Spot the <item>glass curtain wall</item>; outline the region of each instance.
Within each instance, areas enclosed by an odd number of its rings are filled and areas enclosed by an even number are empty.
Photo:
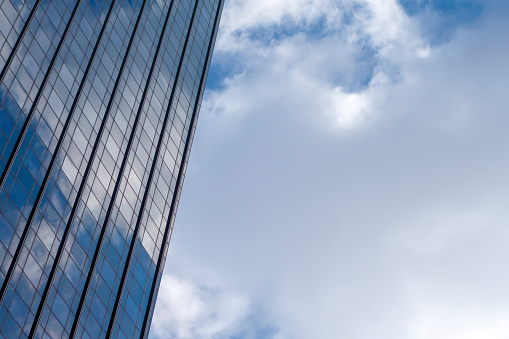
[[[0,0],[0,338],[127,337],[147,337],[167,251],[219,21],[224,0],[66,0],[36,1]]]

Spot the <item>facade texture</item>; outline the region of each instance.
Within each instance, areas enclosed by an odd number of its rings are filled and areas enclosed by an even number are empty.
[[[131,338],[147,336],[163,269],[220,16],[224,0],[0,0],[0,338],[59,338],[63,337],[90,338],[112,337]]]

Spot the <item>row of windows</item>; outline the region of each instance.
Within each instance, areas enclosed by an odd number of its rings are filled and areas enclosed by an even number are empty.
[[[36,131],[31,139],[26,137],[18,154],[11,172],[15,173],[19,169],[15,166],[18,161],[21,172],[23,170],[22,159],[25,160],[23,150],[25,147],[37,154],[42,154],[41,158],[41,162],[43,173],[45,173],[48,160],[57,142],[57,136],[60,132],[62,128],[61,117],[64,110],[62,102],[56,93],[57,88],[51,89],[51,87],[46,87],[45,91],[50,99],[44,100],[45,98],[39,102],[39,107],[44,107],[43,112],[36,111],[31,125]],[[33,180],[18,180],[11,186],[13,187],[10,192],[12,197],[18,197],[18,207],[25,206],[31,207],[33,200],[30,201],[22,199],[30,192],[34,192],[33,188],[35,187],[35,193],[37,194],[40,182],[35,183]],[[10,186],[8,181],[3,187],[4,191],[9,191]],[[17,189],[20,183],[26,193]],[[47,102],[46,107],[42,106],[46,100]],[[55,111],[59,113],[60,117],[56,115]],[[14,222],[10,224],[17,225]],[[28,178],[28,175],[23,178]]]
[[[57,122],[58,118],[55,114],[53,114],[52,110],[60,111],[62,102],[59,97],[52,92],[50,98],[51,100],[48,107],[44,108],[44,104],[48,101],[46,98],[48,95],[48,91],[44,90],[46,94],[43,94],[42,102],[39,103],[39,110],[44,109],[45,116],[45,120],[39,123],[41,125],[34,128],[39,128],[39,132],[40,130],[46,138],[46,144],[48,144],[52,141],[47,139],[50,137],[48,131],[48,125],[54,129],[58,127],[54,126]],[[50,77],[49,83],[57,89],[59,89],[61,82],[59,78],[56,78],[53,82]],[[12,112],[12,106],[11,104],[10,114],[15,121],[16,119],[15,113]],[[4,156],[8,157],[11,152],[4,152]],[[61,54],[65,55],[65,47],[61,52]],[[69,102],[73,101],[71,97],[68,101]],[[34,125],[37,123],[37,119],[33,119],[35,120]],[[21,119],[18,119],[18,125],[19,123]],[[62,93],[61,89],[58,93]],[[65,69],[63,73],[65,74]]]
[[[68,244],[72,244],[71,256],[67,255],[63,259],[67,259],[67,265],[71,262],[76,262],[81,271],[86,263],[87,259],[89,262],[89,259],[85,253],[86,253],[77,242],[72,243],[72,237],[68,240]],[[96,219],[97,217],[96,212],[100,203],[95,196],[96,195],[100,195],[101,190],[96,182],[92,187],[95,194],[89,196],[89,201],[93,201],[95,202],[90,204],[93,205],[92,212],[89,216],[95,215]],[[85,109],[83,112],[83,116],[85,116],[88,121],[92,120],[91,123],[95,123],[96,126],[98,126],[101,119],[97,119],[98,114],[102,116],[103,112],[94,112],[93,119],[90,119],[91,115],[89,109],[88,111],[85,105]],[[130,34],[129,34],[124,41],[121,46],[121,52],[120,50],[116,57],[117,59],[116,65],[118,69],[122,59],[121,54],[123,54],[126,46],[127,45],[126,41]],[[51,310],[55,313],[62,314],[68,314],[73,312],[69,308],[69,307],[62,309],[60,304],[57,306],[61,307],[57,310],[53,309]],[[111,20],[113,27],[113,31],[115,30],[115,26],[123,24],[119,20],[115,21],[114,18]],[[72,325],[72,321],[70,321],[66,324],[65,322],[61,323],[64,324],[67,332],[70,330],[70,326]],[[60,264],[61,267],[65,267],[64,271],[67,272],[68,271],[65,260],[62,260]],[[111,86],[114,82],[113,79],[117,76],[115,75],[111,77],[109,82]],[[131,11],[128,13],[134,17],[139,13]],[[82,275],[80,281],[84,283],[86,275]],[[78,283],[77,289],[80,290],[84,287]],[[105,108],[107,102],[103,102],[101,107]],[[87,101],[87,106],[93,101],[93,96],[91,101]],[[82,241],[88,237],[79,237]],[[114,35],[111,35],[110,39],[115,39]],[[45,327],[43,323],[41,323],[41,327]],[[88,158],[88,154],[85,154],[85,157]],[[114,52],[109,53],[115,55]],[[51,308],[51,304],[47,305]],[[129,25],[132,30],[132,25]],[[96,139],[93,136],[92,140]],[[74,300],[78,300],[76,297]],[[72,320],[72,317],[68,318]],[[133,21],[133,19],[128,19]],[[89,240],[91,238],[88,236]],[[76,309],[74,307],[74,312]],[[60,320],[62,317],[60,315]],[[68,246],[71,247],[71,245]]]
[[[114,147],[110,145],[116,145],[116,143],[109,138],[106,133],[105,137],[107,137],[107,140],[111,140],[109,149],[111,150],[112,148],[116,149],[119,147],[117,146]],[[112,254],[113,258],[115,258],[119,259],[118,253],[117,255],[114,255]],[[113,253],[111,248],[107,251],[110,253]],[[123,112],[121,111],[115,111],[115,112],[120,114]],[[127,112],[131,112],[132,110],[130,109],[128,110],[125,111]],[[104,179],[104,177],[102,181],[106,181]],[[95,328],[93,325],[91,328]],[[93,308],[96,309],[101,309],[99,308]],[[108,267],[112,267],[110,266],[108,265]],[[93,300],[97,300],[96,298]],[[117,120],[119,119],[114,119]],[[118,152],[113,152],[116,153]],[[105,205],[107,205],[106,203]],[[111,134],[110,135],[111,137]],[[100,263],[99,264],[100,266]]]
[[[69,3],[59,0],[54,3],[42,3],[37,10],[21,43],[9,67],[9,72],[5,80],[5,85],[9,85],[9,79],[17,79],[20,83],[13,82],[10,91],[16,94],[17,103],[21,107],[30,108],[24,104],[28,98],[30,103],[35,99],[35,95],[42,82],[42,79],[64,31],[65,27],[65,21],[68,21],[72,10],[77,3],[73,0]],[[60,14],[55,5],[63,12]]]
[[[164,131],[162,148],[157,159],[153,159],[166,104],[169,100],[176,64],[190,17],[192,3],[182,0],[173,12],[154,75],[148,80],[148,70],[158,37],[154,38],[151,46],[145,45],[162,27],[152,27],[158,20],[147,20],[138,33],[123,76],[114,101],[110,117],[83,193],[76,217],[72,224],[71,233],[64,250],[40,322],[40,329],[52,327],[45,333],[53,337],[69,332],[87,276],[86,271],[89,267],[106,214],[106,208],[116,186],[119,192],[114,203],[105,238],[96,266],[94,283],[86,299],[81,322],[92,337],[107,325],[116,296],[110,291],[117,291],[141,204],[140,198],[146,190],[150,165],[154,160],[158,163],[148,195],[139,235],[135,240],[134,255],[124,286],[131,292],[123,294],[116,320],[126,334],[139,333],[143,320],[154,275],[170,204],[183,151],[193,109],[191,105],[199,95],[198,83],[204,66],[207,37],[202,36],[207,26],[209,37],[212,31],[210,16],[200,13],[211,9],[208,1],[199,6],[197,18],[207,18],[207,23],[195,19],[183,66],[184,71],[180,75],[167,127]],[[136,13],[120,6],[110,21],[119,23],[109,25],[103,41],[113,40],[121,43],[102,46],[100,62],[94,63],[77,106],[78,114],[73,118],[54,170],[37,213],[18,264],[24,273],[12,280],[13,292],[5,298],[4,305],[11,304],[3,320],[2,334],[11,333],[16,323],[27,333],[44,286],[72,207],[77,197],[77,189],[83,177],[106,105],[100,98],[109,98],[127,40],[119,40],[123,29],[131,30]],[[83,75],[83,66],[71,66],[63,60],[54,67],[59,75],[50,77],[51,88],[43,93],[44,109],[34,115],[35,133],[31,132],[29,142],[24,141],[11,179],[4,185],[11,190],[11,197],[0,203],[19,208],[13,213],[2,208],[0,227],[9,227],[11,236],[1,237],[0,251],[12,252],[17,245],[16,231],[20,234],[38,190],[73,100],[78,84],[72,72]],[[119,164],[127,150],[128,132],[134,128],[134,119],[142,100],[143,86],[149,86],[138,123],[124,172],[119,173]],[[76,55],[75,40],[66,46],[73,59],[77,56],[85,61],[92,45]],[[158,13],[161,20],[166,11],[150,0],[151,15]],[[19,191],[23,193],[13,201],[12,196]],[[112,180],[122,174],[119,184]],[[34,150],[37,146],[42,151],[36,156]],[[60,93],[68,93],[66,99]]]
[[[42,37],[38,43],[35,39],[28,40],[30,42],[30,47],[25,46],[25,43],[22,43],[17,55],[22,55],[23,61],[23,65],[17,56],[14,59],[2,84],[5,88],[3,99],[9,95],[17,105],[10,105],[7,108],[13,122],[18,121],[18,124],[22,125],[24,119],[25,111],[28,111],[32,105],[34,98],[43,76],[41,69],[46,69],[49,64],[49,61],[46,55],[51,55],[53,51],[49,51],[45,54],[38,44],[46,40]],[[46,29],[52,31],[55,40],[59,39],[59,34],[53,29],[38,24],[37,15],[32,21],[31,28],[35,27],[36,32],[42,32]],[[9,136],[13,130],[2,130],[4,136]],[[31,32],[29,29],[24,37],[30,38]],[[14,132],[16,139],[19,134],[19,128]],[[35,60],[32,54],[36,55]],[[51,22],[50,24],[45,26],[52,26]],[[43,9],[39,9],[44,13]],[[6,90],[10,87],[9,91]]]
[[[49,195],[51,191],[50,189],[47,189],[45,193],[47,198],[53,202],[57,202],[60,208],[58,215],[63,216],[63,220],[60,220],[60,224],[58,226],[61,230],[64,225],[71,205],[67,204],[67,199],[62,199],[61,194],[59,195],[57,190],[53,191],[56,193],[53,195]],[[58,109],[62,109],[59,105],[61,102],[57,96],[50,96],[49,104],[51,104],[53,109],[56,105]],[[57,244],[59,239],[54,239]],[[66,208],[67,210],[62,210],[62,207]],[[40,263],[44,268],[44,263]],[[36,270],[34,271],[38,273],[40,271]],[[28,241],[27,245],[30,246],[30,244]],[[46,265],[46,267],[50,267],[50,265]],[[45,129],[49,131],[49,128]],[[8,305],[5,302],[4,305]],[[56,92],[53,91],[52,94]],[[37,126],[41,126],[40,124]],[[15,283],[15,281],[12,282]],[[52,184],[54,183],[49,183]],[[40,294],[40,289],[39,292]]]
[[[153,278],[153,284],[152,288],[155,292],[150,302],[153,304],[148,308],[149,313],[147,315],[149,327],[152,320],[154,309],[154,301],[157,297],[157,292],[159,288],[162,276],[162,269],[165,265],[166,257],[168,251],[168,247],[171,236],[173,225],[182,187],[183,177],[185,174],[185,168],[186,164],[183,164],[184,168],[180,184],[173,198],[176,202],[175,207],[172,212],[172,214],[168,216],[169,223],[165,226],[169,228],[168,232],[163,249],[159,254],[158,263],[158,270]],[[190,138],[190,143],[192,142],[196,126],[196,119],[189,133],[191,133]],[[204,71],[206,75],[210,62],[210,56],[207,61],[205,59]],[[199,112],[201,104],[202,103],[197,99],[195,110]],[[205,87],[203,85],[197,94],[200,99]],[[221,10],[222,3],[219,0],[217,11],[217,16]],[[213,26],[209,31],[209,35],[213,35]],[[190,150],[190,144],[187,152],[186,158],[188,157]],[[148,329],[144,334],[148,336]],[[210,44],[214,44],[212,40]]]
[[[138,324],[134,327],[139,331],[141,328],[141,323],[144,318],[144,313],[141,311],[147,309],[143,301],[148,300],[152,280],[147,277],[153,277],[153,272],[147,273],[148,267],[144,270],[143,258],[150,258],[151,254],[155,247],[147,244],[153,244],[153,240],[146,240],[150,238],[144,236],[143,239],[144,244],[142,250],[137,255],[136,250],[130,268],[128,277],[125,286],[124,286],[127,296],[123,296],[117,319],[117,325],[124,332],[127,337],[135,333],[128,331],[133,329],[132,324]],[[151,218],[155,216],[158,220],[157,225],[163,228],[166,223],[164,216],[166,213],[161,213],[162,208],[156,204],[151,205],[149,201],[145,207],[146,210],[151,212],[145,214],[145,224],[149,219],[151,225],[156,225]],[[133,294],[139,289],[132,287],[143,286],[147,283],[147,286],[144,290],[146,292],[142,295]],[[152,185],[150,196],[152,199],[156,194],[158,185]],[[167,142],[173,144],[169,137],[172,134],[166,132],[165,135]],[[168,197],[167,206],[169,206],[172,197]],[[200,74],[195,72],[195,76],[199,78]],[[151,271],[155,268],[153,262],[151,267]],[[178,79],[181,82],[186,77]],[[179,120],[177,116],[174,115],[174,119]],[[171,112],[176,110],[174,105]],[[176,131],[172,126],[171,131]],[[159,254],[157,250],[154,254]],[[179,145],[184,143],[177,142]],[[169,127],[166,131],[170,131]],[[160,247],[160,242],[157,247]]]
[[[6,88],[10,87],[10,91],[17,102],[18,106],[25,110],[29,110],[35,97],[37,90],[41,85],[42,80],[49,64],[49,60],[52,56],[63,32],[65,25],[65,21],[69,19],[70,12],[73,8],[68,8],[68,4],[71,7],[79,5],[74,0],[69,4],[59,0],[47,3],[43,3],[38,9],[10,66],[3,83]],[[17,119],[16,112],[12,112],[14,122]]]
[[[119,203],[121,200],[121,195],[118,196],[117,202],[115,208],[115,213],[118,213],[116,221],[110,224],[109,227],[112,227],[115,232],[111,235],[121,235],[121,240],[119,244],[119,239],[109,238],[105,240],[104,247],[109,246],[108,244],[114,243],[121,246],[122,250],[121,251],[125,254],[127,254],[126,251],[130,245],[123,239],[129,238],[127,233],[129,228],[129,224],[125,219],[123,214],[121,210],[116,207],[117,206],[123,206]],[[126,174],[123,178],[120,187],[121,188],[120,193],[125,193],[125,188],[130,186],[128,183],[128,176],[130,172],[126,170]],[[89,327],[89,323],[93,323],[95,320],[91,317],[92,315],[91,313],[88,316],[85,321],[85,316],[88,312],[84,312],[84,316],[82,319],[83,322],[87,321],[87,331]],[[144,134],[142,134],[143,129],[139,130],[138,138],[136,138],[135,142],[144,139],[139,137]],[[126,258],[123,254],[120,265],[112,266],[115,267],[123,267],[122,262],[124,262]],[[132,155],[130,155],[130,159],[129,164],[132,169],[132,161],[136,158]],[[113,293],[110,297],[110,302],[115,300],[115,296]],[[117,275],[115,281],[117,284],[119,281],[119,276]],[[97,269],[102,271],[101,267],[98,264]],[[102,325],[107,327],[107,320]],[[143,167],[147,166],[147,164],[143,164]],[[117,274],[121,274],[121,272],[115,272]],[[118,290],[117,286],[114,290]],[[109,315],[105,318],[109,319]],[[144,110],[142,113],[146,113]],[[140,123],[142,120],[140,118]],[[145,178],[144,182],[146,180],[146,176]],[[110,312],[111,312],[111,310],[107,310]],[[101,272],[101,276],[103,275]],[[146,96],[149,97],[149,95]]]
[[[3,43],[0,43],[0,69],[3,69],[10,53],[31,11],[37,2],[34,0],[25,1],[15,0],[12,1],[8,0],[1,1],[0,10],[0,41]]]
[[[152,265],[152,270],[154,268]]]

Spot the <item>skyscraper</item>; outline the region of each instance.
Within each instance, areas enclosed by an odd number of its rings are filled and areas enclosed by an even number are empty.
[[[0,338],[127,337],[147,337],[168,247],[220,16],[224,0],[0,0]]]

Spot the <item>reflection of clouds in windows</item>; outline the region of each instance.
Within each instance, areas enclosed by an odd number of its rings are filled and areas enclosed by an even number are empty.
[[[131,206],[135,206],[136,203],[138,199],[138,195],[133,189],[131,186],[132,185],[126,185],[124,196],[127,200],[128,202]]]
[[[37,262],[33,257],[30,253],[24,266],[23,271],[28,278],[34,286],[38,286],[40,278],[41,278],[42,270]]]
[[[171,139],[168,142],[167,148],[165,156],[165,161],[169,168],[173,167],[172,165],[174,164],[178,156],[178,150],[177,148]]]
[[[146,251],[154,262],[156,262],[155,261],[157,257],[156,253],[154,252],[155,248],[155,244],[154,242],[149,235],[149,234],[146,230],[143,234],[142,243],[143,246]]]
[[[100,73],[97,73],[93,81],[93,87],[98,94],[102,96],[104,96],[106,91],[106,87],[105,86],[103,83],[104,80],[101,78]],[[108,54],[105,51],[104,55]]]
[[[48,222],[48,223],[52,228],[54,232],[56,232],[60,223],[60,217],[56,211],[55,210],[52,204],[48,204],[45,212],[44,217]]]
[[[49,252],[47,248],[45,247],[41,241],[38,236],[35,236],[34,241],[31,248],[31,252],[35,257],[37,261],[38,262],[44,264],[48,256]]]
[[[96,197],[101,205],[104,207],[104,205],[106,197],[106,191],[103,186],[102,186],[98,180],[95,180],[93,186],[92,185],[92,190],[96,196]]]
[[[46,147],[49,147],[53,134],[52,132],[49,128],[44,119],[40,118],[39,122],[37,125],[37,133],[40,137],[44,143]]]
[[[86,204],[91,213],[97,221],[98,219],[99,221],[99,216],[101,209],[101,205],[100,205],[98,200],[92,192],[91,192],[88,199],[87,204]]]
[[[48,335],[52,337],[53,338],[57,338],[62,337],[63,328],[59,321],[51,314],[49,317],[46,327],[47,329]]]
[[[153,239],[151,240],[157,239],[158,234],[159,230],[158,226],[156,225],[152,219],[152,218],[149,217],[146,224],[145,233],[144,237],[148,235],[147,234]],[[152,253],[153,252],[148,251],[148,253]]]
[[[36,178],[41,165],[40,161],[37,158],[33,151],[29,148],[23,160],[24,163],[31,174]]]
[[[66,199],[68,198],[71,192],[73,187],[71,183],[63,172],[61,172],[58,177],[56,181],[56,184]]]
[[[129,204],[126,198],[123,198],[123,199],[120,205],[120,210],[122,214],[129,224],[130,223],[134,212],[132,208]]]
[[[30,81],[31,80],[33,81],[36,77],[39,70],[39,66],[31,55],[30,53],[26,53],[23,61],[23,65],[26,70],[31,77]],[[25,88],[29,89],[31,87],[29,86]]]
[[[12,26],[9,21],[5,16],[5,15],[1,10],[0,12],[0,31],[4,37],[5,38],[8,34]]]
[[[51,42],[48,38],[44,31],[41,29],[39,29],[36,34],[35,37],[37,42],[44,51],[46,51],[49,49]]]
[[[69,278],[70,281],[73,286],[78,286],[78,283],[81,273],[74,261],[73,261],[71,257],[68,257],[67,263],[65,268],[64,271],[65,275]]]
[[[16,179],[12,185],[10,192],[10,194],[14,202],[18,208],[18,209],[23,210],[27,201],[28,196],[27,194],[21,186],[19,182]]]
[[[62,80],[69,90],[72,88],[72,85],[74,81],[74,77],[73,75],[65,64],[62,64],[61,69],[59,75]]]
[[[85,262],[86,256],[83,250],[79,244],[78,242],[73,242],[71,250],[71,255],[74,260],[81,271],[82,269],[83,271]]]
[[[13,234],[13,230],[12,229],[5,218],[0,214],[0,239],[4,245],[8,246],[10,240]]]
[[[68,156],[66,156],[64,160],[62,165],[62,169],[65,174],[71,183],[74,183],[74,179],[75,180],[78,173],[78,171]]]
[[[144,147],[142,145],[138,145],[136,156],[139,158],[142,165],[145,166],[148,164],[149,157],[147,152],[146,152]]]
[[[12,225],[17,225],[17,222],[20,216],[20,212],[18,208],[15,206],[14,201],[10,198],[8,198],[2,209],[2,212],[5,217],[11,226]]]
[[[153,219],[156,224],[161,225],[162,225],[163,219],[162,215],[158,208],[157,208],[156,204],[152,204],[151,206],[150,215]]]
[[[160,161],[155,163],[155,181],[159,173],[158,165],[166,167],[159,159],[151,159],[155,154],[155,144],[160,135],[164,136],[163,147],[166,147],[168,133],[161,131],[162,114],[164,114],[171,90],[167,83],[164,88],[150,88],[154,93],[150,106],[145,104],[140,123],[144,127],[138,128],[132,147],[127,151],[127,141],[132,130],[135,117],[138,112],[139,100],[144,89],[147,74],[152,63],[153,53],[158,40],[157,33],[161,31],[161,23],[171,2],[161,2],[162,9],[155,2],[147,1],[154,6],[151,12],[144,10],[142,25],[148,25],[136,30],[136,34],[141,36],[141,43],[136,38],[134,48],[127,58],[127,70],[131,70],[131,74],[122,75],[119,92],[115,99],[105,132],[101,138],[97,155],[104,164],[98,162],[91,166],[92,174],[87,180],[82,200],[73,206],[77,187],[83,179],[83,172],[87,165],[84,157],[92,139],[97,136],[98,112],[103,112],[107,103],[100,101],[105,94],[110,95],[119,65],[123,60],[123,52],[126,47],[125,43],[130,37],[125,32],[133,28],[133,19],[139,14],[139,5],[128,1],[120,1],[122,5],[130,8],[114,8],[113,17],[118,14],[120,20],[112,19],[107,25],[105,42],[100,44],[99,56],[104,55],[103,60],[95,61],[89,76],[83,78],[83,69],[89,61],[90,53],[94,45],[90,38],[95,38],[103,23],[96,19],[100,16],[103,21],[106,13],[100,8],[105,5],[107,10],[110,3],[112,2],[84,2],[71,26],[71,32],[66,39],[59,57],[65,54],[66,62],[57,58],[55,68],[45,84],[46,91],[34,111],[33,127],[38,132],[34,136],[32,145],[26,159],[27,166],[20,169],[18,179],[27,192],[31,192],[36,179],[40,185],[45,173],[38,173],[44,158],[46,165],[52,157],[65,120],[68,116],[68,111],[75,99],[82,98],[77,105],[77,111],[70,121],[69,135],[64,138],[61,150],[53,174],[50,178],[49,188],[40,207],[44,217],[42,222],[38,213],[34,225],[38,225],[38,230],[32,229],[28,239],[35,239],[31,246],[35,260],[41,262],[46,260],[50,247],[55,252],[58,244],[57,229],[61,235],[66,226],[71,227],[71,237],[76,237],[67,242],[59,265],[76,288],[79,268],[86,266],[85,253],[92,255],[95,250],[91,234],[96,240],[103,225],[97,223],[107,207],[106,190],[111,194],[114,186],[118,184],[119,190],[111,215],[111,220],[106,220],[105,236],[111,240],[120,254],[111,256],[113,264],[110,271],[117,274],[123,270],[120,256],[125,254],[131,242],[130,237],[135,220],[131,220],[141,208],[141,199],[147,186],[147,179],[152,161]],[[17,86],[27,93],[34,84],[30,78],[45,78],[41,68],[47,64],[61,35],[57,34],[67,25],[61,23],[60,8],[50,2],[42,5],[40,13],[48,16],[41,26],[31,31],[29,37],[34,40],[30,48],[31,52],[25,59],[27,72],[23,71],[17,75],[20,83],[14,83],[13,89]],[[136,271],[136,276],[142,283],[147,281],[147,272],[153,273],[158,256],[156,245],[161,243],[161,234],[158,229],[159,224],[165,224],[165,219],[161,212],[170,209],[159,192],[159,188],[168,192],[168,185],[164,184],[160,187],[154,187],[154,203],[148,202],[144,208],[148,209],[152,206],[151,213],[147,213],[146,218],[151,220],[151,234],[143,229],[145,221],[141,220],[143,241],[139,241],[135,248],[139,249],[141,244],[141,251],[136,251],[134,261],[136,267],[152,260],[148,267],[142,266],[146,272]],[[170,29],[177,38],[171,40],[178,46],[182,46],[193,5],[193,1],[175,1],[179,14],[172,10],[170,25],[181,25]],[[58,294],[53,305],[50,301],[45,307],[50,309],[44,325],[52,327],[46,334],[59,337],[63,330],[62,324],[66,321],[67,307]],[[133,302],[134,298],[128,295],[126,305],[121,305],[134,320],[139,315],[141,302]],[[39,271],[32,267],[33,261],[26,262],[32,280],[44,273],[44,269],[50,267],[53,263],[49,260]],[[71,220],[68,226],[64,224],[61,215],[71,207],[77,207],[77,220]],[[170,155],[171,170],[165,169],[165,175],[174,169],[175,159],[181,158],[177,148],[173,147],[173,159]],[[160,82],[166,82],[176,71],[175,66],[163,61],[168,69],[163,70],[169,75]],[[126,171],[118,172],[122,157],[128,154],[135,156],[128,159]],[[131,292],[133,295],[145,297],[136,281]],[[182,137],[173,130],[172,137],[178,147],[182,142]],[[13,95],[20,105],[27,101],[23,93]],[[100,306],[94,296],[102,292],[92,292],[93,303],[85,303],[87,308],[91,305]],[[76,93],[78,84],[87,80],[83,93]],[[14,121],[19,121],[20,109],[15,107]],[[100,256],[97,269],[107,268]],[[170,62],[178,62],[178,52],[172,50],[170,54],[177,58]],[[108,321],[103,312],[99,317],[99,323]],[[106,300],[116,296],[111,296],[116,290],[107,292]],[[72,291],[71,300],[79,293],[78,288]],[[109,259],[111,246],[105,241]],[[119,279],[111,274],[106,274],[109,280]],[[17,198],[27,199],[27,195],[16,194]],[[65,8],[61,11],[69,15],[71,8]],[[173,178],[171,172],[166,179],[169,183]],[[23,191],[17,182],[14,190]],[[29,172],[33,177],[29,181],[25,175]],[[24,201],[18,206],[30,208]],[[57,287],[51,286],[50,297]],[[36,64],[36,60],[47,63],[42,65]],[[38,307],[35,303],[31,307],[31,311]],[[169,38],[161,41],[169,44]],[[101,286],[93,283],[93,289]],[[173,111],[168,121],[173,120]],[[146,83],[154,85],[152,79]],[[91,310],[96,318],[97,311]],[[156,67],[156,74],[162,72]],[[96,253],[104,254],[98,248]],[[207,6],[213,7],[212,0]],[[199,74],[200,69],[192,69]],[[29,183],[25,188],[24,181]],[[86,6],[93,8],[91,12]],[[118,177],[120,182],[114,183]],[[107,38],[113,39],[106,43]],[[90,319],[87,314],[84,319]],[[4,323],[0,318],[0,325]],[[131,68],[129,63],[134,63]],[[95,28],[91,28],[88,22]]]
[[[51,246],[53,242],[55,235],[51,228],[48,224],[44,219],[42,219],[38,229],[37,232],[38,237],[39,237],[44,245],[47,249],[51,249]]]
[[[145,131],[149,137],[153,137],[156,136],[156,131],[149,119],[146,119],[143,127]],[[159,105],[159,109],[155,110],[158,112],[161,111],[162,107],[160,106]],[[158,102],[157,99],[152,102]]]
[[[23,107],[24,104],[27,97],[27,95],[23,87],[18,81],[17,79],[14,79],[13,83],[12,83],[10,91],[19,107]]]
[[[118,146],[115,141],[113,136],[111,134],[108,138],[107,142],[106,147],[113,158],[115,159],[118,157],[119,151],[120,151]]]
[[[119,109],[114,116],[114,120],[117,125],[122,132],[127,133],[128,124],[126,118]]]
[[[14,294],[14,295],[10,304],[9,311],[13,317],[18,323],[19,324],[24,324],[26,317],[28,313],[28,309],[26,305],[17,294]]]
[[[83,110],[84,115],[85,115],[89,122],[92,126],[94,125],[97,118],[97,113],[95,109],[91,105],[89,100],[87,100],[85,106]]]
[[[176,126],[172,126],[170,133],[170,136],[172,140],[173,140],[175,144],[180,145],[181,141],[182,143],[182,138],[175,127]]]
[[[54,189],[51,196],[51,203],[52,203],[59,214],[59,215],[63,215],[64,213],[65,208],[67,204],[67,200],[66,200],[58,189]]]
[[[31,282],[28,279],[25,274],[21,274],[19,280],[17,292],[26,304],[29,305],[32,303],[32,300],[35,293],[35,289]]]
[[[125,244],[125,239],[119,231],[119,229],[121,230],[125,230],[125,228],[118,224],[115,225],[118,226],[113,229],[110,239],[111,244],[112,243],[119,253],[122,253],[124,244]]]
[[[106,189],[108,189],[111,178],[112,179],[106,168],[102,162],[100,162],[99,165],[97,172],[97,176],[99,179],[99,180]]]
[[[127,103],[131,108],[134,108],[135,101],[135,97],[134,96],[129,88],[129,86],[125,86],[124,89],[123,96]],[[127,113],[126,111],[125,113]]]
[[[53,90],[50,96],[48,101],[53,110],[56,115],[60,117],[62,113],[64,106],[58,95],[55,90]]]

